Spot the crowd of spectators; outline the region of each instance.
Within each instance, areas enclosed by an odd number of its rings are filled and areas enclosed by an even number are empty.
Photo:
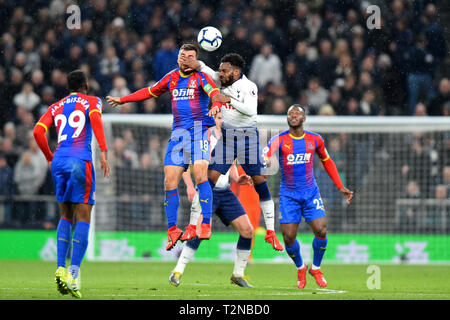
[[[218,67],[221,56],[229,52],[237,52],[243,56],[247,64],[245,74],[259,86],[259,114],[285,114],[289,105],[295,102],[305,104],[312,115],[450,115],[450,81],[448,48],[437,0],[408,0],[370,1],[381,8],[381,29],[369,29],[366,23],[368,2],[361,0],[226,0],[220,1],[204,0],[101,0],[77,1],[81,15],[80,28],[68,28],[67,20],[70,15],[66,10],[72,0],[0,0],[0,52],[0,180],[0,197],[14,194],[51,194],[52,186],[43,156],[37,151],[30,133],[34,124],[48,106],[67,95],[66,74],[80,67],[89,77],[90,93],[103,98],[107,95],[121,96],[153,84],[175,67],[179,46],[186,41],[195,42],[198,30],[207,25],[218,27],[223,35],[223,45],[213,53],[201,52],[200,58],[214,68]],[[161,155],[150,150],[139,155],[131,148],[126,132],[114,141],[114,152],[122,148],[124,157],[116,158],[117,166],[141,167],[161,166]],[[113,109],[104,102],[104,112],[131,113],[171,113],[168,94],[158,98]],[[51,131],[51,145],[55,145],[56,135]],[[162,144],[154,139],[153,146]]]

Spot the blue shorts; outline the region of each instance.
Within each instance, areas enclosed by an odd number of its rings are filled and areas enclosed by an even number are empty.
[[[236,196],[231,190],[232,189],[226,188],[228,189],[213,189],[213,207],[212,211],[218,216],[224,225],[228,226],[232,221],[241,216],[246,214],[245,210]]]
[[[54,157],[51,166],[51,172],[56,194],[57,202],[62,203],[68,202],[75,203],[82,203],[94,205],[95,203],[94,197],[95,191],[95,176],[94,167],[91,161],[84,160],[74,157]]]
[[[175,129],[172,134],[168,144],[164,160],[164,166],[168,165],[183,166],[186,171],[191,162],[193,163],[197,160],[204,159],[210,161],[210,132],[206,126],[199,126],[188,129]]]
[[[226,130],[222,128],[222,135],[218,141],[211,155],[211,163],[208,169],[217,171],[222,174],[226,174],[235,159],[237,159],[247,175],[251,176],[267,174],[267,166],[260,147],[259,140],[259,131],[255,128],[231,129]]]
[[[280,212],[279,223],[300,223],[303,215],[306,222],[308,222],[326,216],[324,206],[320,194],[318,187],[309,191],[301,192],[286,192],[280,193]]]

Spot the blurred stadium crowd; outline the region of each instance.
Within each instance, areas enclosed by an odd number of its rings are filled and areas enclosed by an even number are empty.
[[[445,2],[436,0],[407,0],[369,1],[381,7],[381,29],[368,29],[366,25],[368,0],[280,0],[276,1],[262,0],[166,0],[100,0],[76,1],[82,11],[80,29],[68,29],[66,23],[69,16],[65,9],[73,2],[64,0],[0,0],[0,89],[0,196],[51,194],[53,189],[46,162],[36,145],[31,133],[34,124],[47,107],[67,95],[65,74],[79,67],[89,75],[90,94],[100,96],[122,96],[158,81],[164,74],[176,67],[178,48],[186,41],[195,42],[198,30],[207,25],[218,27],[224,36],[222,47],[212,53],[202,52],[200,58],[216,69],[222,55],[229,52],[238,52],[247,62],[245,74],[259,86],[259,114],[285,114],[290,104],[297,102],[307,105],[310,115],[450,115],[450,73],[447,43],[439,5]],[[109,148],[119,154],[116,166],[161,167],[162,142],[155,136],[148,141],[148,150],[139,154],[132,152],[132,133],[123,131]],[[131,113],[170,113],[170,96],[164,95],[158,98],[113,109],[104,102],[104,112]],[[25,215],[31,209],[24,204],[24,208],[5,209],[7,219],[28,221]],[[51,131],[51,144],[57,143],[55,133]]]

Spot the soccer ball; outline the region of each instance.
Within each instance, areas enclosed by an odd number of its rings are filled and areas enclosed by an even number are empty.
[[[197,39],[199,44],[201,48],[207,51],[213,51],[219,48],[222,42],[222,36],[221,32],[217,29],[211,26],[207,26],[209,27],[205,27],[199,31]]]

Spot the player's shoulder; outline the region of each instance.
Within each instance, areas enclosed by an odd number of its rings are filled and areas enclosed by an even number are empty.
[[[241,78],[235,82],[235,83],[241,87],[244,87],[249,92],[254,91],[256,95],[257,90],[257,86],[256,83],[255,83],[249,79],[243,74],[242,74]]]
[[[283,138],[287,136],[289,136],[289,130],[285,130],[287,131],[284,131],[276,135],[271,138],[271,141],[274,141],[275,139],[279,139]]]
[[[50,105],[48,109],[52,114],[53,116],[58,113],[60,113],[64,110],[63,109],[65,102],[70,95],[67,95],[67,96]]]
[[[167,79],[173,77],[175,75],[180,75],[180,70],[179,68],[175,68],[173,69],[168,72],[162,77],[158,83],[165,79]]]
[[[88,104],[96,103],[94,104],[100,103],[100,105],[102,101],[100,97],[96,96],[89,95],[85,94],[78,94],[79,97],[88,101],[90,103]]]
[[[304,131],[306,137],[307,136],[314,138],[317,138],[323,140],[322,136],[318,133],[317,133],[307,130]]]
[[[80,93],[77,93],[80,99],[79,103],[80,102],[87,110],[88,108],[92,110],[94,108],[99,109],[99,111],[102,111],[102,105],[103,105],[101,97],[89,95]]]
[[[206,73],[199,70],[195,70],[194,73],[196,75],[203,79],[208,79],[208,80],[212,78],[207,74]]]

